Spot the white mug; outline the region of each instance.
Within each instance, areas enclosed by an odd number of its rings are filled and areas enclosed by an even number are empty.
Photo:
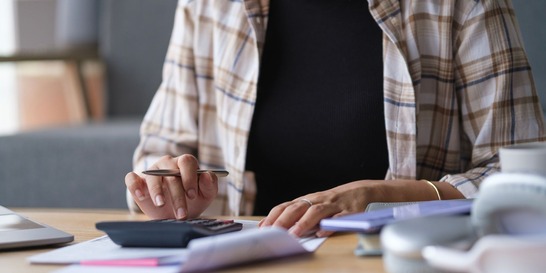
[[[527,173],[538,174],[546,177],[546,142],[533,142],[531,143],[518,144],[500,148],[499,153],[501,168],[502,173]]]

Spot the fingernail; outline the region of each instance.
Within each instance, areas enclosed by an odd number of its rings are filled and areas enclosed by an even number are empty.
[[[263,224],[265,220],[265,218],[264,218],[260,220],[258,224],[258,227],[261,227]]]
[[[186,217],[186,213],[184,209],[183,208],[179,208],[177,211],[177,217],[178,219],[182,219]]]
[[[317,231],[315,235],[320,238],[328,236],[330,233],[331,232],[320,230],[318,231]]]
[[[155,198],[155,205],[159,207],[164,205],[164,201],[162,196],[161,195],[157,195]]]
[[[193,189],[191,189],[187,191],[187,194],[188,198],[192,200],[195,199],[196,195],[196,191]]]
[[[298,237],[300,237],[301,232],[301,228],[298,227],[298,226],[294,226],[288,230],[288,232]]]
[[[135,194],[139,201],[143,201],[145,198],[145,197],[142,192],[138,189],[136,189],[135,192]]]

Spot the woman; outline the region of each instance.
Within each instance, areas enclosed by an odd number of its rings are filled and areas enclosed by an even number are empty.
[[[369,202],[410,201],[475,197],[482,180],[498,170],[497,149],[503,145],[544,140],[544,124],[540,107],[510,1],[378,1],[262,1],[183,1],[179,3],[173,34],[165,63],[163,81],[142,124],[140,144],[135,153],[135,171],[126,176],[129,205],[154,218],[196,218],[217,199],[228,204],[223,213],[268,215],[260,224],[283,226],[298,236],[316,226],[322,218],[362,211]],[[154,177],[138,174],[144,169],[180,169],[182,177]],[[195,171],[200,168],[227,168],[231,175],[219,186],[217,177],[209,173],[197,176]]]

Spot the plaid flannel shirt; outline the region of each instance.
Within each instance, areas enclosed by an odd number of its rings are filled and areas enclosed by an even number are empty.
[[[383,32],[384,84],[384,103],[389,159],[389,169],[385,179],[424,179],[444,181],[454,186],[467,197],[475,197],[482,180],[499,169],[497,149],[505,145],[544,140],[543,116],[511,2],[507,0],[368,0],[369,10]],[[163,70],[163,80],[142,123],[140,143],[134,154],[134,167],[137,172],[147,168],[163,155],[195,154],[203,168],[227,168],[231,175],[220,181],[219,201],[223,210],[216,212],[234,215],[251,214],[255,192],[252,176],[245,174],[246,148],[256,96],[260,59],[268,18],[268,0],[180,0],[177,9],[175,23]],[[128,205],[138,210],[129,196]]]

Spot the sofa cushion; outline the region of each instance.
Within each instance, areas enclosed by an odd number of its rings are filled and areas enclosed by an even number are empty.
[[[132,169],[132,156],[139,139],[138,131],[141,119],[117,120],[107,122],[49,129],[0,137],[0,204],[9,207],[59,207],[94,208],[126,208],[124,175]]]

